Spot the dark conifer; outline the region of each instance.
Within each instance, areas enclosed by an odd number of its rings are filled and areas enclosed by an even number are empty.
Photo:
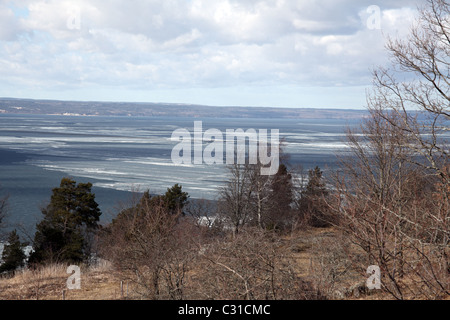
[[[24,266],[26,257],[24,250],[27,244],[21,242],[19,236],[15,229],[9,234],[7,242],[4,246],[2,257],[3,262],[0,266],[0,273],[13,271],[23,266]]]
[[[33,247],[33,251],[30,257],[30,263],[55,262],[79,262],[89,257],[88,247],[88,237],[98,226],[99,218],[101,214],[99,207],[95,200],[95,196],[91,191],[92,183],[77,183],[69,178],[63,178],[59,188],[54,188],[50,203],[46,208],[42,209],[44,217],[42,221],[37,224]]]

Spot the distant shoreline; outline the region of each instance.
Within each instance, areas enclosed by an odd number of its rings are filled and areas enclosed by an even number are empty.
[[[189,104],[165,103],[121,102],[83,101],[44,100],[34,99],[5,98],[0,98],[0,114],[31,114],[48,115],[71,116],[131,116],[135,117],[144,116],[152,117],[165,116],[175,117],[236,118],[286,119],[361,119],[367,116],[367,110],[349,109],[336,109],[269,107],[259,107],[229,106],[225,107]]]

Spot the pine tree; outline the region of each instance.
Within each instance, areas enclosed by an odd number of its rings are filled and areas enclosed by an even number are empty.
[[[2,257],[3,262],[0,266],[0,273],[13,271],[21,267],[25,264],[26,255],[23,249],[28,245],[21,242],[16,230],[14,230],[9,234],[7,242],[4,246]]]
[[[187,192],[183,192],[182,190],[182,186],[178,184],[175,184],[172,188],[168,188],[164,196],[164,199],[169,210],[172,214],[178,212],[178,211],[182,212],[183,208],[187,204],[189,196]]]
[[[144,192],[141,198],[134,206],[121,210],[112,222],[113,225],[119,225],[126,222],[129,219],[133,219],[137,221],[144,218],[147,215],[155,210],[161,210],[161,209],[169,215],[183,214],[183,209],[188,202],[189,197],[188,193],[182,191],[182,185],[176,184],[172,187],[167,189],[166,193],[163,195],[158,195],[152,196],[148,190]]]
[[[269,214],[266,218],[266,224],[273,226],[271,227],[283,228],[288,226],[291,212],[291,205],[293,201],[292,177],[285,164],[280,164],[278,171],[273,177],[271,181],[271,191],[268,199],[269,205]]]
[[[323,199],[328,196],[328,191],[323,176],[322,170],[317,165],[315,168],[308,171],[308,182],[301,195],[300,208],[301,214],[305,220],[306,223],[315,227],[325,227],[330,225],[327,206]]]
[[[89,254],[86,249],[88,248],[88,236],[98,227],[98,223],[101,212],[95,200],[95,196],[91,191],[92,183],[77,183],[69,178],[63,178],[59,188],[54,188],[50,203],[47,207],[42,210],[44,217],[42,221],[36,226],[36,230],[32,254],[30,256],[30,263],[37,263],[61,261],[68,262],[79,262],[87,258]]]
[[[317,165],[314,169],[310,169],[308,172],[308,183],[306,187],[305,194],[307,196],[320,196],[327,195],[328,193],[325,183],[323,179],[323,172]]]

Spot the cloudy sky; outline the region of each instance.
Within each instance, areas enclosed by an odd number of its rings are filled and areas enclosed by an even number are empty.
[[[33,98],[72,100],[130,101],[187,103],[224,106],[319,107],[328,108],[363,108],[365,104],[365,90],[371,86],[371,70],[380,65],[386,65],[388,60],[384,45],[386,35],[405,37],[421,1],[405,0],[398,1],[372,0],[152,0],[24,0],[16,1],[0,0],[0,97]]]

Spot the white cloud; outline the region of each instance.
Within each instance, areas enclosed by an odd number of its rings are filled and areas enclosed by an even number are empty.
[[[21,21],[17,19],[12,9],[0,1],[0,41],[12,41],[16,40],[18,35],[22,32],[22,28]]]
[[[369,30],[366,25],[368,1],[355,2],[347,0],[333,1],[243,0],[167,0],[163,1],[83,0],[26,0],[22,1],[0,1],[0,84],[4,88],[0,95],[8,95],[9,90],[17,86],[43,88],[49,92],[63,88],[68,92],[72,89],[101,87],[106,90],[145,90],[202,88],[276,86],[348,86],[369,84],[371,67],[385,62],[383,34],[405,34],[408,26],[407,21],[414,16],[414,1],[403,1],[393,4],[387,1],[380,1],[380,30]],[[27,14],[19,14],[17,8],[26,9]]]

